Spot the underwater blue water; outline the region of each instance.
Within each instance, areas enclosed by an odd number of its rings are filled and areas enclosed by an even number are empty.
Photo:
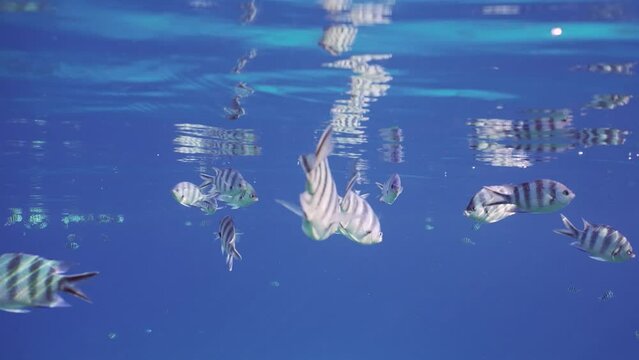
[[[578,195],[562,212],[578,226],[581,218],[615,227],[638,246],[639,154],[638,99],[610,109],[598,109],[591,102],[595,94],[638,94],[637,75],[589,71],[576,65],[630,63],[639,60],[639,5],[633,1],[377,1],[365,6],[363,1],[258,0],[256,17],[243,23],[241,1],[0,1],[0,127],[1,208],[0,253],[23,252],[72,263],[71,273],[99,270],[100,275],[79,284],[94,303],[88,304],[65,294],[71,308],[35,309],[27,314],[0,313],[2,359],[376,359],[631,359],[639,354],[638,259],[622,263],[597,262],[569,245],[570,239],[551,232],[562,227],[559,214],[520,214],[478,228],[462,214],[470,198],[485,185],[516,183],[544,178],[560,180]],[[303,235],[300,219],[276,203],[275,198],[296,202],[306,182],[297,157],[313,150],[323,128],[332,123],[337,147],[329,162],[340,194],[356,166],[365,180],[357,186],[368,198],[381,220],[384,240],[366,247],[337,234],[320,243]],[[552,152],[545,143],[479,137],[473,119],[506,119],[517,121],[546,116],[542,109],[570,109],[573,128],[612,128],[630,132],[617,144],[572,143]],[[178,205],[169,190],[180,181],[199,183],[199,171],[211,172],[211,166],[237,168],[256,189],[260,202],[238,210],[223,209],[212,215]],[[241,235],[237,246],[243,257],[229,273],[214,235],[224,215],[231,215]],[[376,184],[395,172],[400,173],[405,190],[391,207],[378,201]],[[256,91],[240,100],[244,115],[230,121],[224,108],[233,111],[234,86],[241,80]],[[325,65],[361,55],[379,55],[365,70]],[[231,71],[253,48],[256,54],[237,75]],[[607,302],[598,299],[608,289],[615,293]],[[343,25],[335,40],[325,34]],[[399,127],[402,137],[383,136]]]

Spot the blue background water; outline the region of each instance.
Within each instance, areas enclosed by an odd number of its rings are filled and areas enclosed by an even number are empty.
[[[550,231],[561,227],[559,214],[519,215],[477,229],[461,214],[471,196],[483,186],[551,177],[568,185],[578,196],[563,212],[577,224],[580,217],[619,228],[632,242],[637,238],[639,155],[636,99],[613,110],[580,110],[596,93],[638,94],[637,76],[570,71],[577,64],[630,62],[639,59],[639,7],[631,1],[589,2],[540,1],[516,4],[516,15],[487,15],[480,0],[450,3],[399,1],[386,4],[392,11],[387,24],[360,25],[351,50],[334,57],[317,45],[325,28],[337,22],[318,3],[303,1],[259,1],[256,21],[242,26],[239,1],[194,2],[51,1],[37,11],[8,11],[4,0],[0,17],[1,203],[8,218],[11,208],[22,208],[24,221],[0,227],[0,252],[26,252],[73,263],[72,272],[99,270],[101,275],[80,285],[95,303],[89,305],[70,297],[71,308],[39,309],[25,315],[0,313],[3,359],[132,359],[390,359],[575,359],[632,358],[639,348],[634,332],[639,326],[636,260],[621,264],[599,263],[567,245],[571,241]],[[310,240],[301,233],[300,220],[273,201],[277,198],[295,201],[305,182],[296,157],[313,149],[320,131],[329,123],[335,102],[350,99],[352,70],[325,67],[321,64],[362,54],[393,54],[390,59],[375,61],[391,78],[381,96],[371,96],[361,135],[339,135],[357,144],[339,147],[330,162],[341,193],[356,157],[362,158],[368,183],[357,187],[372,194],[371,202],[383,222],[384,242],[364,247],[337,235],[321,243]],[[611,127],[632,131],[622,146],[581,147],[556,154],[531,155],[526,166],[492,166],[468,145],[475,131],[465,123],[474,118],[526,119],[530,108],[572,108],[576,128]],[[213,165],[237,167],[255,186],[261,201],[240,210],[225,209],[211,216],[176,203],[169,191],[179,181],[199,182],[198,173]],[[239,156],[210,154],[226,142],[200,134],[192,137],[175,124],[195,124],[226,129],[253,129],[255,150]],[[214,235],[222,216],[231,214],[242,235],[237,246],[244,258],[228,273]],[[403,163],[384,162],[380,129],[398,125],[403,131]],[[375,201],[375,181],[384,181],[393,172],[400,172],[406,190],[392,207]],[[257,91],[242,102],[247,114],[235,122],[223,118],[237,81],[245,81]],[[91,221],[65,226],[61,219],[67,213],[124,215],[124,223]],[[26,228],[28,215],[42,210],[48,217],[46,229]],[[237,60],[253,48],[258,52],[239,75],[230,72]],[[604,303],[597,299],[608,288],[616,297]],[[562,27],[562,36],[550,36],[551,27]]]

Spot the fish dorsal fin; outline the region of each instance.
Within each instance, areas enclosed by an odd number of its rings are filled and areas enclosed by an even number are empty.
[[[331,137],[333,129],[332,130],[332,125],[329,125],[324,131],[321,136],[317,145],[315,153],[315,157],[317,161],[323,161],[331,153],[333,149],[333,145]]]
[[[502,191],[504,190],[503,186],[484,186],[483,188],[497,198],[492,201],[488,202],[485,204],[483,204],[484,207],[489,206],[507,204],[511,204],[511,195]]]
[[[588,228],[592,227],[592,226],[588,221],[583,218],[582,217],[583,227],[584,225],[584,230]]]
[[[347,184],[345,189],[344,196],[350,191],[351,191],[354,185],[359,178],[359,173],[356,171],[351,177]]]

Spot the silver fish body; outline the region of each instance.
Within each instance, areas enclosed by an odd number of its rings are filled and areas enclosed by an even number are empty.
[[[215,198],[218,195],[217,192],[211,192],[208,194],[204,194],[198,186],[189,182],[181,182],[176,184],[172,190],[173,196],[177,202],[186,207],[197,207],[208,213],[213,213],[218,208]]]
[[[635,258],[636,256],[628,239],[618,231],[607,225],[593,225],[584,220],[584,230],[578,230],[562,213],[561,218],[565,228],[554,231],[555,233],[568,236],[577,240],[571,243],[571,245],[582,251],[588,253],[592,259],[610,262],[623,262]]]
[[[522,183],[516,185],[512,184],[497,186],[485,186],[484,188],[502,199],[485,205],[492,205],[511,204],[516,206],[517,212],[536,213],[546,213],[556,211],[568,205],[574,199],[575,195],[573,191],[563,184],[555,180],[543,179],[540,179],[529,182]]]
[[[614,292],[611,290],[607,290],[600,296],[598,297],[599,301],[604,302],[608,301],[614,298]]]
[[[501,197],[495,195],[493,191],[483,188],[472,197],[464,212],[464,216],[468,217],[480,223],[495,223],[515,214],[517,210],[517,205],[512,204],[486,205],[498,201]],[[501,193],[507,193],[509,189],[503,186],[493,186],[493,189]]]
[[[0,256],[0,310],[18,313],[28,312],[30,307],[45,307],[52,308],[70,306],[59,296],[58,291],[67,292],[85,301],[90,302],[89,298],[81,291],[74,286],[75,282],[95,276],[98,272],[90,272],[73,275],[63,275],[68,267],[61,262],[47,259],[34,255],[18,253],[7,253]]]
[[[389,179],[383,184],[379,183],[376,183],[377,187],[381,190],[381,195],[379,200],[388,204],[392,205],[398,197],[403,191],[401,180],[399,174],[395,173],[396,174],[391,175]]]
[[[255,191],[251,184],[247,181],[244,178],[239,171],[231,168],[220,169],[213,167],[215,174],[216,175],[200,174],[201,179],[204,181],[199,187],[203,189],[211,185],[211,191],[214,191],[218,193],[218,199],[226,202],[235,196],[246,193],[255,195]]]
[[[352,188],[357,178],[357,173],[348,183],[344,196],[341,200],[340,207],[343,217],[339,230],[343,235],[356,242],[367,245],[380,243],[383,238],[383,234],[381,230],[381,225],[378,217],[366,199],[355,191]]]
[[[306,176],[306,182],[305,191],[300,194],[300,199],[301,211],[303,215],[303,222],[302,229],[307,236],[315,240],[324,240],[336,232],[339,227],[340,214],[339,199],[335,183],[332,176],[329,164],[327,159],[331,152],[333,147],[331,138],[332,132],[332,127],[328,126],[325,130],[320,138],[315,153],[300,156],[299,162]]]
[[[225,216],[221,221],[219,231],[217,234],[218,239],[220,239],[221,245],[221,250],[223,254],[226,254],[226,263],[230,272],[231,270],[232,272],[234,259],[242,259],[240,254],[236,248],[237,235],[234,223],[230,216]]]

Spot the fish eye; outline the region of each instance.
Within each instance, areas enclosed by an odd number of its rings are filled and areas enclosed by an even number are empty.
[[[566,196],[570,195],[570,192],[567,190],[565,190],[561,193]]]

